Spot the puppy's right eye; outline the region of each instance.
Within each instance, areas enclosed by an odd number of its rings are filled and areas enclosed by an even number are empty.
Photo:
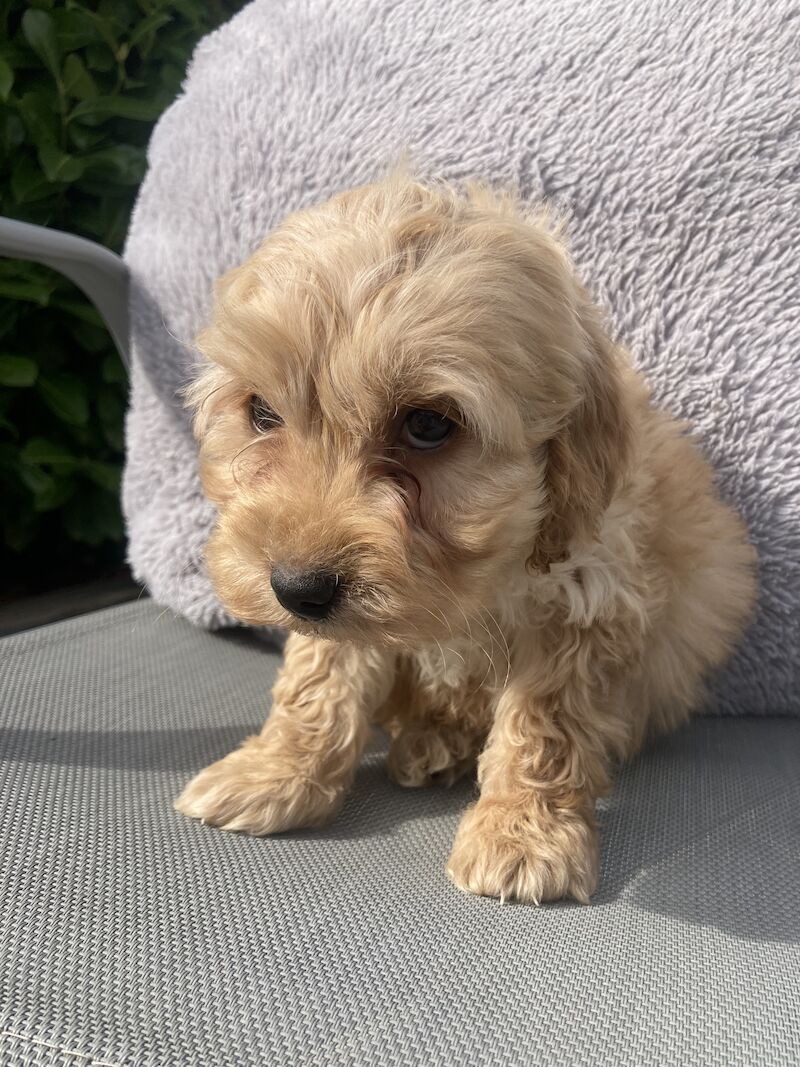
[[[253,428],[257,433],[266,433],[283,424],[283,420],[266,402],[263,398],[254,394],[250,399],[249,404],[250,421]]]

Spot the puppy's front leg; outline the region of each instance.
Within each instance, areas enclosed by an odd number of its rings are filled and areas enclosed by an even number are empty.
[[[597,882],[598,844],[594,816],[594,797],[607,787],[606,761],[590,735],[581,732],[559,715],[558,701],[539,701],[513,685],[500,698],[488,743],[479,761],[480,800],[466,812],[458,830],[447,872],[459,887],[476,894],[536,903],[569,895],[587,904]]]
[[[259,835],[325,824],[335,815],[352,780],[369,731],[369,718],[390,690],[394,668],[392,655],[292,634],[287,641],[284,666],[273,690],[273,709],[260,735],[248,738],[240,748],[202,771],[190,782],[175,804],[178,811],[225,829]]]

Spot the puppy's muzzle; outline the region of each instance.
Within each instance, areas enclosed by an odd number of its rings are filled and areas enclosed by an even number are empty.
[[[338,575],[325,572],[308,572],[277,564],[272,567],[271,578],[271,585],[278,601],[285,609],[301,619],[316,621],[324,619],[330,614],[339,591],[340,584]]]

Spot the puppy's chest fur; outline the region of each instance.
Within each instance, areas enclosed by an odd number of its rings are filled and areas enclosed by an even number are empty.
[[[396,733],[410,724],[418,728],[459,726],[476,735],[488,735],[497,701],[512,674],[512,663],[521,656],[528,667],[535,666],[544,687],[552,687],[554,666],[569,667],[565,648],[577,647],[580,635],[596,624],[611,628],[632,626],[637,632],[646,629],[646,621],[637,614],[629,620],[630,609],[621,612],[621,602],[628,602],[638,571],[635,554],[618,505],[611,507],[604,526],[605,543],[586,546],[574,552],[570,562],[554,566],[550,575],[517,580],[504,589],[495,613],[471,621],[468,633],[399,656],[395,685],[377,720]]]
[[[475,639],[457,640],[402,655],[398,662],[395,683],[389,697],[377,718],[393,734],[411,725],[419,726],[458,727],[481,735],[489,732],[495,700],[506,679],[507,661],[505,649],[498,636],[494,638],[494,646],[486,636],[486,648]]]

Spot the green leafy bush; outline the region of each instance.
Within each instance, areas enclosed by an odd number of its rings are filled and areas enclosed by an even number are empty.
[[[0,214],[87,236],[117,251],[122,247],[137,187],[145,172],[145,148],[153,122],[176,95],[196,40],[241,7],[243,0],[101,0],[98,4],[63,0],[0,0]],[[23,587],[72,580],[121,560],[123,535],[118,499],[127,377],[101,320],[84,296],[64,278],[38,265],[0,259],[0,478],[3,566]]]

